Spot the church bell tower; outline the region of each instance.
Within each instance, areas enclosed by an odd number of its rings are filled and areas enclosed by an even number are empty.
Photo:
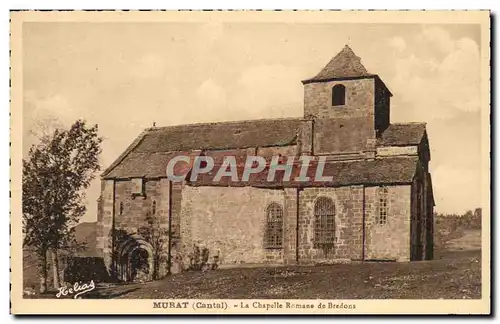
[[[361,63],[361,59],[357,56],[349,46],[345,46],[315,77],[302,81],[304,88],[304,117],[313,120],[314,126],[314,154],[350,154],[370,150],[376,138],[380,134],[390,125],[390,99],[392,95],[378,75],[369,73]]]

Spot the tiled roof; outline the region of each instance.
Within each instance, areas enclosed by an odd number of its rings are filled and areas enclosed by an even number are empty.
[[[258,174],[251,175],[248,182],[233,182],[230,177],[222,177],[220,181],[216,182],[213,181],[218,169],[214,168],[210,173],[199,175],[197,181],[189,184],[193,186],[240,186],[271,187],[295,187],[299,185],[305,187],[312,187],[358,185],[365,184],[372,185],[395,184],[410,184],[413,180],[416,170],[418,161],[418,157],[395,157],[370,160],[335,162],[326,163],[322,175],[327,176],[332,176],[333,180],[329,182],[314,181],[317,163],[310,163],[307,176],[311,179],[305,182],[293,181],[300,172],[300,163],[292,171],[291,181],[283,181],[283,171],[276,172],[275,181],[271,182],[267,182],[268,168]],[[238,165],[238,179],[241,179],[243,172],[243,165]]]
[[[192,153],[186,152],[170,152],[144,153],[130,152],[125,158],[112,169],[102,175],[105,178],[122,178],[145,177],[147,178],[166,177],[166,169],[168,161],[174,157],[180,155],[192,156],[196,154]]]
[[[296,138],[299,127],[303,119],[299,118],[291,118],[287,119],[271,119],[201,124],[183,125],[158,128],[152,129],[146,133],[144,137],[135,150],[137,152],[164,152],[212,149],[226,149],[256,147],[292,145],[296,143]]]
[[[281,119],[269,119],[197,124],[152,128],[144,131],[110,167],[101,175],[106,178],[113,177],[129,177],[145,173],[141,176],[153,175],[154,171],[149,171],[147,164],[156,165],[169,157],[168,152],[188,152],[194,150],[222,150],[242,148],[278,146],[294,145],[297,141],[297,134],[303,119],[299,118],[285,118]]]
[[[228,153],[236,155],[240,163],[246,159],[246,151],[237,149],[257,147],[293,145],[297,143],[297,133],[303,120],[298,118],[282,119],[187,125],[148,129],[139,136],[129,147],[103,174],[102,178],[161,177],[166,176],[166,167],[169,160],[178,155],[196,156],[203,150],[208,155],[215,155],[216,164],[221,164],[223,152],[214,153],[213,150],[224,150]],[[413,176],[414,166],[411,158],[386,158],[381,160],[340,162],[326,164],[325,175],[334,175],[334,180],[330,185],[345,185],[350,184],[404,182],[410,181]],[[408,124],[391,124],[381,135],[377,145],[384,146],[418,145],[425,134],[425,123],[410,123]],[[278,183],[270,184],[262,179],[253,179],[253,186],[276,186],[291,185]],[[211,180],[200,179],[200,183],[213,185]],[[223,178],[218,185],[222,185],[228,180]],[[312,186],[325,184],[310,183]],[[231,183],[230,185],[242,185]]]
[[[426,132],[426,123],[398,123],[396,124],[390,124],[388,128],[382,133],[380,138],[377,145],[384,146],[398,146],[419,145]]]
[[[357,56],[355,54],[349,46],[345,44],[345,47],[334,57],[330,61],[317,75],[310,79],[303,81],[305,83],[320,81],[330,80],[336,78],[361,77],[372,76],[361,63],[361,59]]]
[[[230,177],[222,177],[217,183],[213,180],[222,163],[223,153],[214,155],[213,151],[206,154],[213,156],[216,164],[211,172],[199,175],[196,181],[188,184],[195,186],[237,186],[273,187],[318,186],[337,186],[367,184],[379,185],[386,184],[398,184],[411,183],[418,163],[418,157],[399,157],[370,160],[327,162],[324,167],[323,176],[333,176],[333,181],[327,183],[314,180],[318,162],[311,162],[306,176],[313,180],[305,182],[298,182],[292,181],[299,175],[301,164],[296,164],[292,171],[291,181],[283,181],[283,171],[276,171],[275,181],[271,182],[267,181],[269,167],[267,166],[261,173],[251,175],[248,182],[231,181]],[[163,152],[153,153],[140,153],[132,152],[115,168],[103,178],[156,177],[165,177],[167,164],[169,160],[178,155],[187,155],[192,159],[201,152],[183,152],[167,153]],[[235,156],[238,166],[238,179],[241,179],[247,155],[240,154]],[[187,164],[179,161],[175,169],[175,175],[187,174],[193,163]]]

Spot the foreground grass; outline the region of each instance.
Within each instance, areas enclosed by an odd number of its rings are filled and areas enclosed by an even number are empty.
[[[314,266],[291,266],[268,268],[229,269],[205,272],[188,272],[171,276],[158,281],[141,284],[118,285],[113,287],[99,288],[87,294],[83,298],[125,298],[129,299],[144,298],[150,299],[185,298],[221,298],[243,299],[248,298],[264,299],[269,298],[298,299],[371,299],[390,298],[413,299],[481,299],[481,258],[480,251],[463,251],[461,252],[449,252],[437,260],[402,263],[360,263]]]

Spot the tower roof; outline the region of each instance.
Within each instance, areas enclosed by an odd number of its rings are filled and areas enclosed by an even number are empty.
[[[356,55],[348,45],[345,45],[343,49],[334,57],[330,61],[317,75],[310,79],[303,81],[308,83],[312,82],[316,82],[330,80],[338,78],[361,77],[365,77],[372,76],[361,63],[361,59]]]

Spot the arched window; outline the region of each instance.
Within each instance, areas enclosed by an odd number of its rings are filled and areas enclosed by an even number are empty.
[[[341,84],[336,84],[332,89],[332,106],[336,106],[345,105],[345,86]]]
[[[124,206],[122,201],[121,203],[120,201],[119,208],[119,215],[122,215],[123,213]]]
[[[267,207],[266,212],[266,223],[265,244],[265,248],[274,249],[278,248],[282,248],[283,244],[283,210],[281,206],[277,203],[273,202]]]
[[[314,242],[317,247],[324,247],[333,245],[335,238],[335,207],[333,202],[331,198],[325,197],[319,197],[316,201],[314,207]]]
[[[387,187],[381,187],[379,190],[379,210],[377,222],[379,225],[383,225],[387,223],[388,209],[388,191]]]
[[[152,206],[152,215],[155,215],[156,213],[156,201],[153,201]]]

